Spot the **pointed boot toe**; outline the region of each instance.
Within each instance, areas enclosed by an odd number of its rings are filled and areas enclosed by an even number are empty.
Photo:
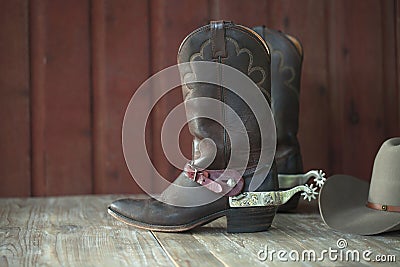
[[[108,206],[108,213],[117,219],[124,222],[125,223],[132,224],[135,222],[140,222],[141,218],[145,218],[144,214],[146,211],[146,209],[144,209],[144,201],[148,201],[146,200],[138,200],[126,198],[127,199],[120,199],[113,202]]]
[[[155,231],[172,232],[180,232],[189,230],[201,225],[206,224],[222,216],[226,215],[226,210],[225,199],[218,200],[207,205],[196,207],[179,207],[166,204],[155,199],[130,199],[128,198],[115,201],[108,206],[108,213],[118,220],[130,225],[143,229]]]

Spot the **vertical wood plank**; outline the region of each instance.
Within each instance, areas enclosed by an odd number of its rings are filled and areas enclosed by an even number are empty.
[[[299,139],[301,143],[305,169],[320,167],[329,173],[344,172],[369,179],[375,154],[384,139],[400,134],[400,5],[398,0],[353,2],[349,1],[288,0],[284,1],[258,0],[245,3],[237,0],[167,1],[162,0],[136,1],[60,1],[32,0],[29,5],[27,0],[1,1],[0,20],[0,118],[3,123],[0,132],[0,168],[3,172],[0,187],[0,196],[18,195],[25,196],[30,195],[30,126],[32,130],[32,191],[34,195],[76,194],[93,192],[100,193],[132,193],[141,191],[130,178],[122,156],[120,131],[123,113],[130,98],[137,86],[151,74],[176,63],[176,53],[181,41],[189,32],[208,22],[209,18],[230,20],[250,27],[259,24],[282,30],[299,38],[303,45],[305,54],[301,92]],[[177,104],[181,102],[181,92],[177,89],[157,104],[149,126],[148,139],[153,161],[164,177],[173,180],[179,171],[172,167],[163,155],[160,140],[161,127],[166,115]],[[181,146],[185,155],[190,156],[191,138],[186,131],[181,137]],[[32,112],[32,123],[30,119],[30,104]],[[31,66],[31,90],[29,83]],[[29,66],[29,51],[32,60]],[[93,82],[93,92],[89,89]],[[92,142],[92,124],[94,138]]]
[[[397,136],[399,136],[400,134],[400,83],[400,34],[400,1],[396,0],[395,3],[395,11],[396,17],[395,22],[396,42],[396,60],[397,64],[396,68],[397,80],[398,104],[397,102],[398,112],[398,131]]]
[[[332,122],[330,127],[333,132],[332,144],[334,148],[335,156],[333,160],[335,170],[350,174],[368,180],[371,174],[374,157],[384,138],[384,91],[382,87],[383,74],[382,45],[382,22],[380,1],[367,0],[362,2],[346,1],[329,1],[331,10],[330,19],[330,57],[331,107],[332,114],[335,118]]]
[[[340,55],[339,49],[335,49],[336,47],[340,47],[340,41],[337,36],[339,31],[336,28],[344,29],[344,25],[342,20],[336,18],[336,12],[334,3],[328,2],[328,12],[327,16],[328,24],[328,41],[329,45],[328,49],[329,87],[329,94],[330,102],[328,107],[331,115],[330,122],[331,126],[330,128],[333,132],[330,139],[331,144],[329,148],[332,170],[336,173],[343,173],[343,167],[342,150],[344,134],[344,129],[341,124],[344,117],[344,98],[343,93],[345,91],[338,89],[344,87],[345,82],[341,79],[337,79],[339,68],[336,66],[341,63],[336,60]]]
[[[92,26],[93,38],[92,42],[93,85],[94,147],[94,193],[137,193],[142,192],[130,175],[123,158],[121,140],[121,132],[124,113],[131,97],[135,91],[149,76],[149,57],[150,53],[149,40],[149,34],[148,1],[121,1],[97,0],[92,2]],[[144,136],[135,136],[138,142],[144,141]],[[143,99],[143,105],[149,105],[149,99]]]
[[[185,36],[197,28],[208,23],[208,1],[204,0],[199,1],[197,0],[181,1],[177,0],[151,0],[151,68],[153,74],[161,70],[166,67],[176,64],[176,58],[179,46]],[[166,179],[171,181],[175,179],[180,170],[176,169],[169,163],[164,154],[161,144],[161,133],[162,125],[167,115],[173,107],[182,102],[182,95],[179,87],[161,99],[155,107],[151,115],[152,135],[151,143],[152,151],[151,158],[160,174]],[[189,157],[191,153],[191,137],[186,130],[181,139],[181,149],[183,154]]]
[[[267,14],[268,6],[267,1],[263,0],[242,1],[240,0],[211,0],[212,9],[211,19],[220,20],[233,21],[234,23],[243,25],[251,28],[251,27],[259,25],[265,25],[267,21]]]
[[[0,197],[13,196],[29,196],[31,191],[30,186],[30,109],[29,60],[28,29],[28,0],[19,0],[13,1],[1,0],[0,3],[0,107],[0,120],[1,124],[0,131]]]
[[[399,98],[400,94],[399,89],[397,86],[398,71],[396,66],[397,62],[396,51],[396,0],[389,1],[381,1],[382,9],[382,50],[383,62],[382,69],[383,73],[382,86],[384,93],[384,121],[383,121],[385,133],[385,139],[391,137],[398,136],[400,133],[399,114],[398,110],[399,104]]]
[[[89,1],[32,0],[30,5],[31,43],[32,102],[33,180],[33,195],[83,194],[92,192],[91,128],[90,77],[89,8]]]

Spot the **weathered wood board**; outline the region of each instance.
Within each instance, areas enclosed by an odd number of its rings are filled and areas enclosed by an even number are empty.
[[[368,237],[344,234],[330,230],[324,224],[318,214],[315,206],[302,206],[297,213],[278,214],[271,228],[268,232],[240,234],[226,234],[225,229],[225,219],[219,219],[207,225],[185,233],[160,233],[136,229],[125,225],[109,216],[106,211],[108,204],[120,196],[83,196],[48,198],[0,198],[0,266],[129,266],[276,266],[283,263],[276,254],[264,260],[259,260],[266,255],[259,252],[267,247],[270,254],[272,250],[298,251],[300,255],[305,250],[315,250],[318,257],[323,249],[337,249],[337,239],[345,239],[348,245],[346,249],[363,251],[369,249],[374,255],[396,255],[397,265],[400,260],[400,232]],[[352,266],[369,265],[364,261],[358,262],[332,261],[327,257],[322,261],[291,261],[286,254],[285,266],[299,265],[312,266],[336,266],[341,265]],[[386,263],[381,266],[396,266],[396,263]]]

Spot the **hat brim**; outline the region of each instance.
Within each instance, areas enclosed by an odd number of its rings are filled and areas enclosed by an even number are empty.
[[[367,207],[366,203],[368,199],[369,185],[367,182],[348,175],[335,175],[326,180],[325,184],[321,189],[319,199],[319,207],[321,216],[324,222],[330,227],[336,230],[343,232],[364,235],[373,235],[400,229],[400,212],[390,212],[375,210]]]

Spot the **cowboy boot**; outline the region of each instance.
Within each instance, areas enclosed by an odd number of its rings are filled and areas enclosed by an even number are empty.
[[[297,137],[299,125],[299,101],[300,87],[301,69],[303,57],[303,51],[300,42],[295,38],[282,32],[270,29],[264,26],[258,26],[253,28],[267,43],[271,51],[271,71],[272,111],[274,115],[277,132],[277,148],[275,157],[279,176],[279,181],[280,189],[284,190],[305,183],[305,182],[287,174],[299,174],[303,173],[303,166],[299,143]],[[296,208],[299,200],[300,194],[296,194],[289,202],[284,205],[279,207],[279,211],[284,211]]]
[[[251,109],[239,96],[223,86],[221,81],[229,82],[229,78],[223,75],[222,65],[232,67],[253,80],[254,88],[244,88],[260,95],[258,99],[268,104],[258,105],[264,107],[270,104],[270,56],[268,47],[262,38],[248,28],[228,22],[218,21],[197,29],[186,37],[180,47],[178,54],[178,63],[182,63],[180,70],[184,84],[182,88],[190,133],[194,136],[193,145],[192,161],[185,165],[184,170],[170,186],[164,191],[159,199],[152,198],[143,200],[121,199],[114,202],[109,206],[108,212],[117,219],[133,226],[150,230],[172,232],[185,231],[212,221],[223,216],[227,216],[227,232],[253,232],[267,230],[271,224],[278,206],[284,202],[297,191],[302,190],[307,191],[307,188],[299,188],[284,195],[277,193],[278,187],[276,167],[273,160],[260,168],[256,167],[261,160],[262,142],[267,143],[270,136],[262,136],[259,125]],[[186,81],[186,77],[200,77],[203,76],[212,76],[221,83],[215,84]],[[241,128],[234,121],[232,113],[236,113],[244,131],[234,131],[240,138],[233,138],[228,134],[229,129]],[[199,71],[193,62],[217,62],[221,65],[207,67],[206,71]],[[219,111],[214,120],[200,116],[214,108]],[[249,139],[249,150],[240,150],[241,135]],[[273,121],[266,110],[262,114],[259,121]],[[273,157],[274,149],[267,148],[266,154]],[[256,189],[252,184],[256,181],[261,181]],[[209,104],[201,102],[205,97]],[[205,199],[211,200],[204,204]]]

